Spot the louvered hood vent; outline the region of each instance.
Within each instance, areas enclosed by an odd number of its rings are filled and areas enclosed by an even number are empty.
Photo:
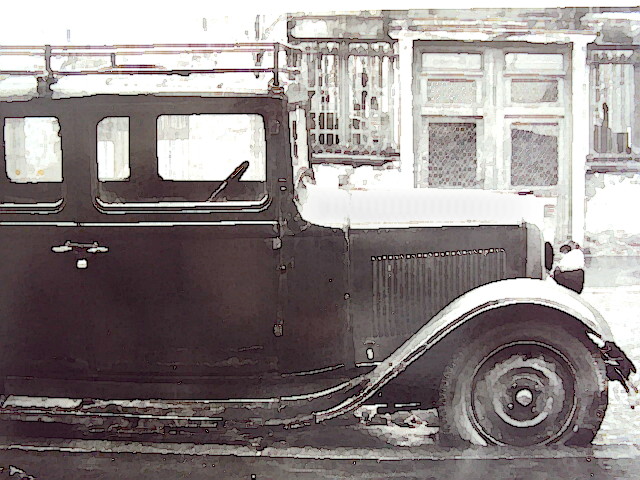
[[[504,248],[481,249],[371,256],[373,267],[373,323],[371,333],[373,337],[383,337],[414,333],[427,320],[457,297],[478,286],[505,278],[506,274],[506,252]]]

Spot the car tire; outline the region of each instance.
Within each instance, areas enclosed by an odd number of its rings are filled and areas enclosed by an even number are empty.
[[[586,335],[584,342],[562,325],[543,320],[518,321],[513,316],[508,322],[488,329],[485,322],[477,322],[480,328],[464,331],[464,339],[473,339],[457,352],[445,369],[440,390],[440,427],[439,440],[443,445],[456,446],[467,444],[527,446],[544,445],[555,443],[585,445],[592,441],[602,422],[608,401],[607,382],[604,363],[596,348],[588,346]]]

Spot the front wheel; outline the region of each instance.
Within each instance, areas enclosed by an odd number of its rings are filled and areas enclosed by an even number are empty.
[[[541,319],[536,321],[516,321],[479,332],[475,330],[469,337],[475,339],[462,347],[445,370],[441,387],[440,436],[442,442],[450,445],[464,443],[523,446],[544,445],[554,443],[589,444],[600,427],[607,405],[607,385],[604,363],[595,349],[590,348],[562,326]]]

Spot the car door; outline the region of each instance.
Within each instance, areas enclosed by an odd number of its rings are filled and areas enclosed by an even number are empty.
[[[89,311],[88,298],[77,293],[76,263],[72,252],[67,259],[55,251],[68,239],[75,238],[77,207],[73,200],[78,183],[76,173],[89,165],[80,165],[74,152],[75,124],[76,112],[66,108],[65,102],[48,99],[34,99],[29,101],[5,103],[0,104],[0,163],[0,248],[3,257],[0,264],[3,286],[0,290],[0,307],[2,314],[0,333],[2,344],[0,351],[1,364],[0,371],[4,376],[55,377],[73,378],[87,375],[94,366],[92,326],[85,313]]]
[[[92,168],[87,171],[79,229],[74,241],[84,244],[93,302],[91,313],[98,337],[95,350],[97,368],[102,375],[154,376],[169,375],[183,378],[206,375],[241,375],[277,369],[274,328],[277,318],[279,240],[277,186],[275,160],[283,156],[285,136],[278,126],[282,121],[280,103],[272,99],[110,97],[96,99],[86,118],[86,155]],[[100,251],[90,249],[95,243]],[[237,178],[228,179],[236,171]]]

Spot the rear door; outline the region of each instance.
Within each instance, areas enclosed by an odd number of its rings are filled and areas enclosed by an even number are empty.
[[[30,101],[0,104],[0,250],[2,254],[0,269],[3,284],[0,290],[0,308],[1,374],[9,376],[56,377],[75,377],[87,375],[95,364],[93,354],[94,329],[87,314],[90,310],[89,296],[78,294],[74,252],[62,256],[55,250],[74,237],[78,209],[73,199],[79,183],[76,173],[89,166],[80,164],[74,142],[78,134],[75,127],[78,113],[63,101],[35,99]]]
[[[80,288],[92,296],[91,312],[98,339],[95,348],[96,366],[102,375],[150,376],[237,375],[274,370],[277,366],[274,330],[277,315],[279,240],[276,160],[284,160],[286,142],[280,101],[270,99],[168,98],[97,98],[86,120],[87,186],[80,209],[80,225],[74,241],[86,244],[87,282]],[[224,182],[235,171],[239,177]],[[91,250],[94,243],[101,248]]]

